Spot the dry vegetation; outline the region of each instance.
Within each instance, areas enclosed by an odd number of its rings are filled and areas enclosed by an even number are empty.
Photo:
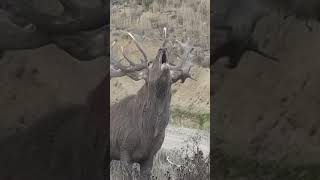
[[[163,27],[167,27],[169,36],[173,36],[179,39],[189,37],[192,39],[194,45],[198,47],[199,55],[203,58],[209,56],[209,33],[210,29],[209,4],[210,0],[153,0],[148,6],[146,2],[140,5],[134,1],[126,1],[122,4],[112,5],[111,27],[111,31],[126,30],[154,39],[153,40],[160,39]]]
[[[168,38],[172,39],[185,40],[189,37],[195,47],[195,55],[194,64],[191,74],[197,81],[189,80],[182,84],[178,83],[174,84],[172,88],[171,114],[172,114],[170,122],[173,126],[179,126],[209,130],[210,126],[209,118],[210,106],[210,92],[209,47],[209,33],[210,21],[209,12],[210,0],[121,0],[112,2],[111,26],[111,42],[118,41],[112,51],[116,57],[121,58],[121,46],[123,46],[126,53],[132,59],[139,59],[141,56],[135,47],[121,31],[131,31],[142,44],[149,58],[154,58],[162,42],[162,30],[165,26],[168,30]],[[175,151],[162,149],[158,153],[154,160],[153,179],[187,179],[209,179],[209,164],[208,155],[204,154],[198,146],[200,136],[195,136],[198,137],[188,140],[192,145]],[[142,81],[136,82],[126,77],[111,79],[111,102],[112,104],[131,94],[135,94],[143,83]],[[121,172],[118,162],[111,162],[111,179],[116,180],[121,178]],[[167,155],[172,158],[172,161],[180,165],[179,167],[171,164],[166,159]],[[171,53],[169,59],[176,59],[175,53]],[[137,164],[136,170],[137,178],[139,168]]]
[[[154,161],[154,167],[152,173],[152,179],[155,180],[206,180],[210,179],[210,162],[209,155],[204,153],[200,148],[199,142],[201,141],[201,135],[195,135],[186,140],[186,145],[180,149],[170,150],[161,149],[157,154]],[[120,164],[118,161],[114,161],[111,163],[110,176],[110,180],[122,180],[123,176],[121,170]],[[139,165],[134,164],[134,179],[139,179]]]

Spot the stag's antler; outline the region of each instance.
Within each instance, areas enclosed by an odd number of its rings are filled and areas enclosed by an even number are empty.
[[[131,38],[144,57],[144,60],[141,60],[141,64],[137,64],[130,60],[128,56],[125,54],[124,49],[125,48],[121,47],[123,58],[129,63],[129,67],[122,64],[118,61],[116,59],[111,52],[110,63],[110,78],[117,77],[127,76],[136,81],[147,78],[146,77],[146,72],[144,71],[147,67],[148,61],[149,61],[147,56],[145,52],[142,47],[132,34],[128,32],[126,32]],[[114,46],[116,42],[112,43],[112,47]]]
[[[142,54],[144,58],[144,62],[147,63],[148,62],[148,58],[144,50],[140,44],[130,32],[126,32],[132,39],[136,46],[140,51]]]
[[[179,80],[180,79],[182,83],[188,78],[193,79],[190,74],[190,70],[192,65],[192,59],[193,55],[190,53],[194,50],[193,46],[190,45],[190,38],[188,38],[188,40],[184,43],[181,42],[177,40],[175,41],[183,48],[184,52],[180,59],[182,60],[181,64],[177,66],[174,66],[170,65],[170,69],[173,83]]]

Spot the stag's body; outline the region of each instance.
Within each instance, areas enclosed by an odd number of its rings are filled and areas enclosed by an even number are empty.
[[[138,91],[137,95],[129,96],[111,107],[111,127],[110,131],[111,145],[111,159],[116,160],[121,160],[121,153],[128,153],[129,157],[127,157],[129,161],[143,164],[147,161],[152,161],[155,154],[160,148],[163,142],[165,135],[165,129],[169,121],[169,111],[171,96],[171,82],[162,84],[160,89],[158,88],[159,84],[146,84]]]
[[[110,142],[111,148],[110,152],[111,160],[120,160],[125,167],[127,173],[131,174],[131,163],[135,162],[140,164],[141,172],[142,177],[148,179],[150,176],[153,163],[153,158],[160,148],[164,140],[165,134],[165,129],[168,124],[170,115],[169,109],[171,98],[171,78],[169,69],[165,70],[158,70],[161,68],[157,68],[151,73],[155,76],[149,76],[148,80],[138,92],[136,95],[129,96],[111,107],[111,114]],[[162,65],[160,63],[155,63],[154,66]]]
[[[185,61],[179,66],[171,66],[168,62],[168,54],[166,48],[160,48],[157,56],[154,60],[150,61],[147,57],[142,48],[130,32],[129,34],[135,42],[139,50],[141,51],[145,58],[144,64],[138,65],[134,64],[124,53],[124,56],[131,65],[130,67],[123,66],[114,60],[110,60],[113,67],[111,70],[111,77],[117,77],[126,75],[135,80],[144,79],[145,83],[136,95],[129,96],[125,98],[111,107],[110,137],[110,160],[120,160],[122,168],[131,179],[131,164],[135,162],[140,164],[140,172],[142,179],[150,179],[154,156],[162,146],[165,135],[165,129],[168,124],[170,116],[171,89],[171,85],[179,79],[183,82],[188,77],[191,64],[190,52],[194,49],[189,47],[186,44],[180,43],[181,46],[186,48],[183,58]],[[134,72],[144,70],[144,72]]]

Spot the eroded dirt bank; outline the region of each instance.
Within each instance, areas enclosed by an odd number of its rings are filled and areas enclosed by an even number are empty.
[[[274,63],[254,54],[248,53],[242,60],[238,68],[234,70],[226,70],[219,63],[214,74],[215,78],[213,85],[216,91],[213,104],[214,108],[214,119],[212,123],[217,137],[222,139],[215,146],[230,156],[255,159],[259,162],[268,161],[274,161],[278,164],[287,164],[295,166],[312,166],[320,164],[320,120],[320,99],[318,93],[320,89],[320,82],[319,73],[320,63],[319,59],[320,35],[319,24],[313,23],[313,31],[310,33],[303,22],[292,19],[285,21],[275,16],[270,16],[259,23],[256,33],[256,37],[264,49],[280,59],[280,63]]]

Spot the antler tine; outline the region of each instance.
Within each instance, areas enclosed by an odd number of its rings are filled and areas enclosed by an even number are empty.
[[[122,64],[118,61],[116,59],[112,54],[111,52],[110,57],[110,78],[117,77],[127,76],[136,81],[140,80],[141,79],[145,79],[145,73],[143,72],[138,72],[146,69],[147,65],[146,63],[138,64],[135,63],[128,58],[124,51],[124,49],[121,45],[122,56],[123,55],[126,60],[130,65],[128,66],[126,66]],[[113,43],[112,46],[113,47],[115,43]]]
[[[123,57],[128,61],[131,66],[135,66],[136,64],[128,58],[124,51],[124,49],[121,45],[121,49]]]
[[[162,45],[162,47],[166,47],[164,46],[168,43],[167,34],[167,29],[165,26],[163,29],[163,37],[164,41]]]
[[[117,42],[115,39],[111,45],[111,50]]]
[[[120,69],[122,72],[127,73],[133,73],[137,71],[140,71],[146,68],[147,66],[144,64],[135,64],[128,66],[123,65],[119,62],[117,61],[113,58],[111,58],[110,63],[112,65],[118,69]]]
[[[125,75],[121,70],[116,68],[111,64],[110,65],[110,75],[111,79],[113,77],[121,77]]]
[[[177,40],[175,41],[179,43],[179,44],[184,50],[184,52],[181,58],[182,61],[180,65],[178,66],[170,66],[170,68],[172,76],[172,81],[175,82],[179,80],[180,78],[182,83],[188,78],[195,80],[195,79],[192,78],[190,74],[190,70],[192,65],[192,55],[191,53],[194,49],[194,47],[190,45],[190,40],[188,37],[188,40],[184,43],[181,42]]]
[[[110,51],[110,78],[115,77],[120,77],[126,75],[118,68],[117,68],[112,64],[115,60],[113,55]],[[115,41],[112,46],[113,48],[113,46],[115,43]]]
[[[148,58],[145,52],[140,44],[135,38],[132,34],[133,33],[127,32],[126,32],[132,39],[135,44],[142,54],[144,58],[144,61],[147,62],[148,62]]]
[[[144,72],[138,72],[143,70],[147,67],[143,64],[136,64],[133,66],[125,66],[120,63],[113,58],[111,58],[110,61],[110,78],[117,77],[127,76],[136,81],[146,78]]]
[[[143,73],[135,74],[137,73],[125,73],[120,70],[121,69],[116,69],[112,64],[110,67],[110,76],[111,78],[116,77],[118,77],[127,76],[136,81],[140,80],[145,78]]]
[[[190,38],[188,38],[185,43],[180,42],[182,41],[176,40],[175,40],[179,45],[187,51],[190,51],[190,53],[193,51],[194,47],[190,45],[191,43],[191,42]]]

